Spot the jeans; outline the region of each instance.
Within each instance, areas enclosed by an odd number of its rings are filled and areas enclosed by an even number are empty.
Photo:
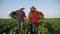
[[[30,31],[31,29],[30,34],[37,34],[38,32],[38,23],[33,23],[31,24],[30,25]]]
[[[18,23],[18,28],[21,30],[23,30],[23,21],[19,22]]]

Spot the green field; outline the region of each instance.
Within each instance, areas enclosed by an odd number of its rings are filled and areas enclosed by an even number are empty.
[[[24,28],[25,26],[24,30],[20,31],[19,30],[17,26],[19,26],[17,24],[19,23],[14,19],[0,19],[0,34],[30,34],[30,28],[28,19],[26,19],[24,23]],[[39,22],[38,25],[38,34],[60,34],[60,18],[50,18],[46,19],[37,21]]]

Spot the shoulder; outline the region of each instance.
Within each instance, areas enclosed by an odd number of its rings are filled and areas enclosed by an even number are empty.
[[[16,12],[19,12],[21,10],[16,10]]]
[[[44,14],[40,11],[35,11],[39,14]]]
[[[24,11],[21,12],[26,13]]]
[[[40,11],[37,12],[42,14],[42,12]]]
[[[43,13],[40,11],[34,11],[37,13]]]

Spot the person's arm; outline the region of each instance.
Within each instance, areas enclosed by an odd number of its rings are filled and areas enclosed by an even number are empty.
[[[26,18],[26,15],[24,11],[23,14],[24,18]]]
[[[29,12],[28,17],[30,20],[32,18],[31,13],[32,12]]]

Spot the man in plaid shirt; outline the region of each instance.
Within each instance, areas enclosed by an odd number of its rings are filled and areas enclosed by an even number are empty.
[[[23,10],[26,8],[21,7],[19,11],[18,9],[16,12],[16,18],[18,22],[18,25],[19,29],[23,30],[23,26],[24,18],[26,18],[25,13]]]

